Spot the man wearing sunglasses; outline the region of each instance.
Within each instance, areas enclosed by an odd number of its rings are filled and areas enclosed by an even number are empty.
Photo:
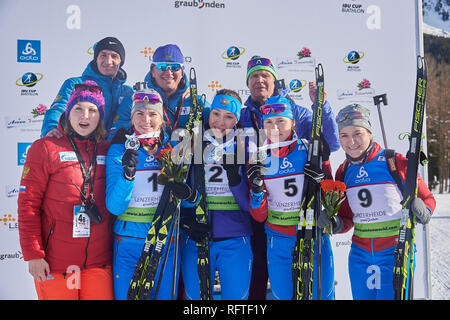
[[[257,129],[262,127],[262,119],[261,106],[265,104],[266,100],[271,96],[278,95],[275,91],[275,80],[277,80],[277,75],[274,67],[270,59],[259,56],[254,56],[248,61],[246,82],[250,91],[250,95],[241,111],[240,123],[245,127]],[[264,223],[259,223],[252,220],[253,231],[252,246],[254,256],[252,276],[249,298],[251,300],[257,299],[262,300],[266,299],[267,280],[268,276],[266,264],[266,242],[264,228]],[[331,107],[329,103],[326,101],[323,107],[323,136],[331,152],[337,151],[340,147],[337,127]],[[296,131],[298,138],[309,139],[312,128],[312,111],[304,107],[292,103],[292,110],[296,125]],[[314,102],[315,98],[315,83],[309,83],[310,99]],[[326,92],[324,98],[326,100]]]
[[[178,128],[184,128],[189,116],[190,108],[189,82],[184,65],[184,57],[179,47],[174,44],[167,44],[156,49],[153,55],[150,70],[145,77],[145,81],[149,88],[153,88],[159,93],[163,100],[163,106],[164,120],[170,132]],[[209,108],[209,103],[201,101],[199,103],[206,103],[205,108]]]
[[[105,128],[108,133],[108,140],[111,140],[116,130],[120,128],[130,128],[130,112],[132,103],[131,98],[133,94],[132,88],[125,84],[127,78],[127,74],[122,68],[125,61],[125,50],[122,44],[117,38],[111,37],[107,37],[97,42],[94,46],[94,56],[92,61],[88,65],[81,76],[68,79],[64,82],[50,108],[45,114],[43,125],[41,131],[41,137],[46,136],[52,136],[60,138],[62,136],[56,128],[60,117],[65,112],[68,99],[75,86],[87,80],[93,80],[101,87],[105,101],[105,113],[104,122]]]

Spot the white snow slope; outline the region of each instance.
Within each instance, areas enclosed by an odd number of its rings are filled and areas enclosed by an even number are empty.
[[[437,205],[429,224],[430,247],[431,255],[431,270],[432,300],[450,300],[450,194],[434,194]]]

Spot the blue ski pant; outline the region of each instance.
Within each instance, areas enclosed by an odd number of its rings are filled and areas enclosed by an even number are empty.
[[[293,296],[294,285],[292,272],[293,256],[293,252],[295,245],[296,237],[281,234],[266,227],[267,241],[267,259],[269,278],[272,292],[274,300],[291,300]],[[334,264],[331,243],[328,234],[323,234],[322,241],[322,283],[321,290],[322,288],[321,300],[334,300]],[[317,253],[314,257],[313,282],[313,300],[317,300]],[[315,244],[314,252],[317,252],[317,245]]]
[[[355,300],[394,300],[393,278],[395,246],[375,252],[366,250],[353,243],[349,254],[349,273],[353,298]],[[408,289],[409,275],[409,271],[406,286]],[[406,291],[406,296],[409,294]]]
[[[211,283],[213,286],[216,269],[219,273],[219,277],[221,286],[221,300],[245,300],[248,298],[251,275],[253,256],[249,236],[243,236],[220,241],[210,241],[210,261]],[[187,300],[200,300],[200,291],[199,278],[197,266],[197,260],[198,252],[196,242],[191,239],[186,235],[182,235],[182,242],[181,246],[182,262],[181,266],[186,296]]]
[[[132,237],[115,235],[114,240],[113,274],[114,276],[114,292],[116,300],[126,300],[129,286],[137,263],[139,259],[145,243],[145,239]],[[167,260],[161,281],[160,289],[158,293],[157,300],[168,300],[172,299],[173,268],[174,264],[173,258],[174,254],[174,242],[171,241]],[[167,242],[163,251],[160,264],[157,271],[154,287],[151,295],[151,299],[154,299],[158,279],[159,279],[165,253],[168,246]],[[177,275],[179,274],[180,260],[178,258],[177,271]],[[176,289],[178,286],[178,275],[177,277]]]

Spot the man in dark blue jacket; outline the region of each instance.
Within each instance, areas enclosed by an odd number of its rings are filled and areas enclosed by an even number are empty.
[[[278,78],[273,65],[270,59],[259,56],[254,56],[248,61],[247,72],[247,85],[250,91],[250,95],[241,110],[240,123],[246,128],[253,128],[257,130],[262,127],[262,116],[260,108],[265,103],[267,98],[279,94],[275,92],[275,81]],[[264,300],[266,297],[267,281],[268,277],[266,261],[266,241],[264,229],[264,223],[259,223],[252,219],[253,234],[252,241],[252,246],[254,258],[253,263],[252,277],[250,289],[249,300]],[[337,125],[330,105],[326,99],[326,90],[324,94],[325,102],[323,106],[322,116],[323,136],[331,152],[339,150],[340,146]],[[296,126],[296,132],[299,138],[303,138],[309,140],[312,127],[312,118],[313,112],[306,108],[293,103],[292,110],[294,115]],[[310,82],[309,87],[310,98],[314,103],[315,95],[315,83]]]
[[[81,76],[68,79],[64,82],[50,108],[46,113],[41,131],[41,137],[46,136],[51,136],[60,137],[60,134],[56,128],[61,114],[65,112],[68,99],[76,84],[80,84],[87,80],[94,80],[103,90],[103,95],[105,99],[105,115],[104,122],[105,128],[108,133],[108,140],[111,140],[118,128],[129,128],[131,125],[130,121],[133,89],[125,84],[127,78],[127,74],[122,68],[125,61],[125,50],[122,44],[117,38],[111,37],[107,37],[97,42],[94,46],[94,58],[88,65]]]

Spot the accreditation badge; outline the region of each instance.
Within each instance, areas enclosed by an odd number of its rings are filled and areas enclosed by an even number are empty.
[[[74,207],[73,228],[73,238],[78,238],[89,237],[90,235],[90,219],[86,212],[85,211],[85,207],[81,205],[79,205]]]

